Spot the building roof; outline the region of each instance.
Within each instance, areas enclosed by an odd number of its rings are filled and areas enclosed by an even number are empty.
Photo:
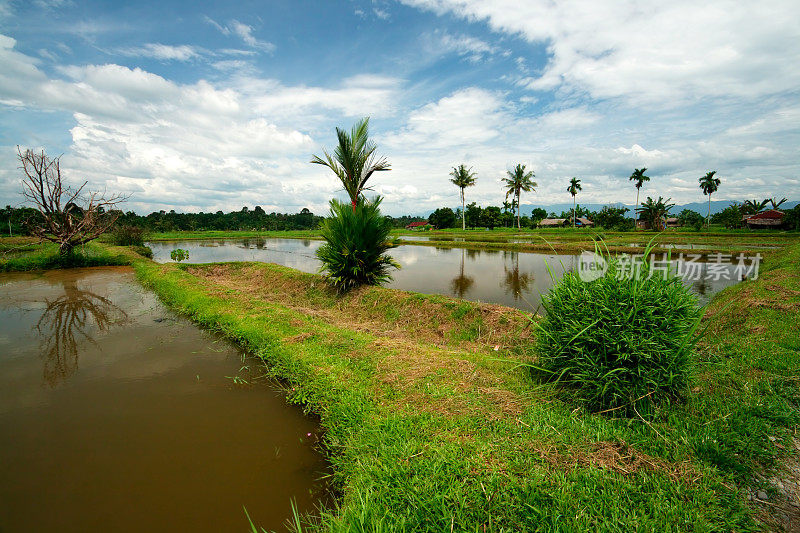
[[[782,219],[784,216],[784,212],[775,209],[771,209],[759,213],[748,218],[747,220],[760,219]]]
[[[419,227],[424,226],[429,224],[429,222],[427,221],[415,221],[417,222],[412,222],[406,226],[406,228]]]
[[[594,223],[590,220],[588,218],[580,217],[576,217],[576,220],[582,224],[587,226],[590,225],[594,225]]]
[[[540,220],[539,225],[549,226],[562,225],[565,223],[566,219],[560,218],[545,218],[545,219]]]

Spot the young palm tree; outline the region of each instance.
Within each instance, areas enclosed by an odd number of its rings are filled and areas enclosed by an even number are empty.
[[[504,177],[502,181],[506,186],[507,193],[506,197],[512,195],[512,205],[515,198],[516,200],[516,206],[520,207],[520,196],[522,191],[527,192],[534,191],[538,184],[531,179],[536,176],[533,171],[525,172],[525,165],[521,164],[517,164],[515,168],[511,171],[507,171],[507,177]],[[518,229],[520,228],[520,214],[518,208],[516,213]]]
[[[670,210],[675,204],[669,203],[671,198],[664,200],[660,195],[656,202],[650,197],[637,208],[637,212],[641,218],[650,223],[650,226],[657,231],[663,230],[666,216],[668,215]]]
[[[707,227],[709,227],[710,222],[711,194],[717,191],[721,181],[720,179],[714,177],[717,171],[711,171],[699,179],[699,184],[705,195],[708,195],[708,204]]]
[[[468,169],[462,164],[457,167],[454,167],[450,174],[452,178],[450,181],[460,189],[460,194],[462,205],[462,230],[465,230],[465,199],[464,192],[466,187],[475,185],[476,178],[476,174],[472,171],[472,167]]]
[[[638,203],[640,189],[644,182],[650,181],[650,178],[643,173],[648,169],[646,168],[639,169],[635,169],[629,178],[629,181],[634,181],[635,186],[637,190],[636,201],[635,206],[639,206],[639,201]],[[634,213],[638,212],[638,207],[635,207]],[[636,226],[636,218],[635,220],[635,228]]]
[[[578,191],[583,190],[580,184],[580,180],[575,177],[571,177],[570,184],[567,188],[567,191],[572,195],[573,199],[573,209],[572,211],[573,227],[576,227],[575,208],[576,195]]]
[[[363,190],[370,190],[365,185],[374,172],[391,170],[390,165],[386,159],[376,155],[376,145],[369,138],[369,117],[365,117],[354,125],[350,133],[337,127],[338,146],[336,147],[332,156],[327,151],[323,151],[325,159],[315,155],[311,158],[311,163],[324,165],[330,168],[341,181],[350,198],[353,212],[355,212],[358,199]]]

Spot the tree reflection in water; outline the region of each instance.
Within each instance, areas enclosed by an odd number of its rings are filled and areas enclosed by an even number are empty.
[[[87,290],[79,289],[76,280],[63,281],[64,294],[53,300],[47,299],[45,309],[35,328],[43,339],[41,347],[44,360],[43,376],[45,381],[50,387],[54,387],[74,374],[78,368],[80,342],[87,341],[96,345],[92,335],[95,330],[106,331],[110,326],[124,322],[127,318],[127,314],[108,299]]]
[[[519,265],[519,252],[504,252],[504,256],[511,258],[512,265],[510,269],[504,262],[505,275],[502,284],[506,293],[511,293],[515,300],[519,299],[523,293],[528,291],[530,282],[533,280],[533,276],[524,272],[520,274]]]
[[[464,269],[465,263],[465,249],[462,248],[460,271],[459,275],[451,280],[451,291],[453,295],[462,298],[467,294],[474,283],[474,278],[465,275]]]

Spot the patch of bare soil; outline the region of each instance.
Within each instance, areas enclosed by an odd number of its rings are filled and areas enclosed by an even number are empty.
[[[755,510],[757,518],[773,531],[800,532],[800,459],[798,455],[800,451],[800,439],[793,438],[794,455],[785,459],[778,468],[768,473],[756,474],[753,486],[747,489],[747,499]]]

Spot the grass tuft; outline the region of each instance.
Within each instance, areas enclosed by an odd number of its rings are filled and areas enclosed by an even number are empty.
[[[680,278],[667,271],[654,271],[646,260],[641,262],[641,267],[628,270],[620,259],[610,259],[606,273],[593,281],[585,281],[577,271],[568,272],[543,298],[543,306],[547,312],[545,318],[538,323],[538,361],[535,368],[548,378],[568,387],[569,394],[593,411],[613,411],[618,414],[652,413],[658,406],[686,397],[688,372],[696,339],[694,335],[700,319],[700,310],[696,298],[683,284]]]

